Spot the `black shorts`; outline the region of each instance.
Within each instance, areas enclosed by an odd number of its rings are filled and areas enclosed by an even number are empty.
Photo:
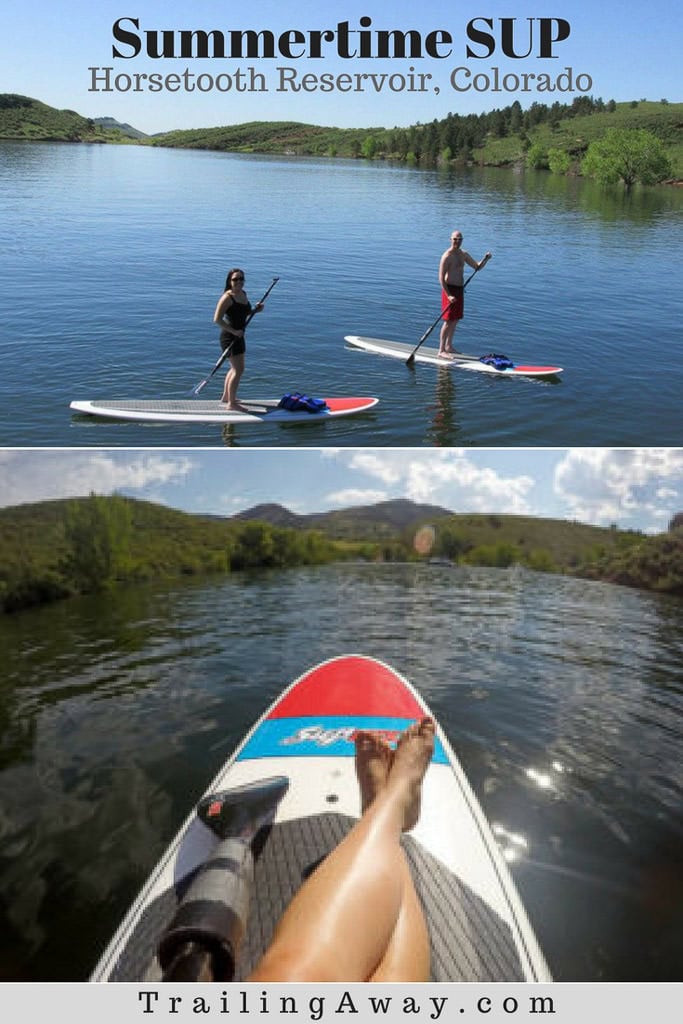
[[[221,332],[220,339],[221,348],[224,353],[227,349],[228,354],[228,358],[244,354],[246,350],[246,345],[245,338],[233,335],[228,332]]]

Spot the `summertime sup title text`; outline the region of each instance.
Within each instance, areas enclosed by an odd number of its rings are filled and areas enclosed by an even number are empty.
[[[467,23],[462,40],[443,28],[424,33],[415,29],[376,28],[369,16],[361,16],[356,24],[344,20],[323,29],[287,29],[277,34],[266,29],[164,29],[144,27],[138,17],[121,17],[112,24],[112,59],[117,61],[150,60],[206,60],[232,62],[222,70],[196,71],[189,66],[178,72],[122,70],[120,65],[89,67],[90,92],[275,92],[279,93],[440,92],[442,88],[424,62],[450,62],[445,75],[438,75],[455,93],[480,92],[589,93],[594,85],[591,75],[567,65],[534,64],[534,70],[504,70],[495,64],[484,67],[478,62],[495,60],[498,56],[517,61],[558,62],[561,49],[571,35],[570,22],[560,17],[474,17]],[[343,61],[411,61],[407,70],[331,72],[312,70],[311,62],[333,57]],[[281,61],[274,68],[261,62]],[[236,62],[253,62],[244,67]]]

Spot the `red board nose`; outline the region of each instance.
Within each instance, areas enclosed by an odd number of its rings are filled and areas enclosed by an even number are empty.
[[[396,717],[414,720],[424,715],[424,710],[401,678],[387,666],[370,658],[358,656],[349,656],[335,659],[317,667],[300,679],[283,697],[272,710],[269,718],[346,715],[359,715]]]
[[[337,412],[349,409],[357,409],[368,408],[377,403],[375,397],[334,397],[332,398],[324,398],[331,412]]]

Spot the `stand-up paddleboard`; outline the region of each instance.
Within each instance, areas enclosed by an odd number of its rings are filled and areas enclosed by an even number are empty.
[[[552,377],[560,375],[564,369],[558,366],[526,365],[521,364],[499,369],[494,366],[480,361],[479,357],[467,354],[458,354],[453,359],[440,357],[436,348],[430,347],[421,347],[415,353],[414,358],[415,362],[421,362],[449,368],[462,369],[508,377]],[[395,341],[357,336],[345,336],[345,340],[351,346],[365,351],[406,361],[416,346]]]
[[[360,814],[359,788],[355,777],[353,736],[359,728],[382,731],[390,741],[430,710],[410,684],[391,668],[371,658],[354,655],[328,660],[300,677],[269,708],[226,763],[153,872],[94,971],[92,981],[159,981],[162,970],[191,925],[210,934],[222,912],[227,927],[239,917],[247,929],[236,959],[234,980],[245,979],[272,938],[274,926],[304,880],[353,826]],[[403,840],[430,931],[432,975],[434,981],[549,981],[549,972],[507,868],[479,804],[442,730],[438,728],[433,758],[424,780],[419,823]],[[237,828],[229,825],[241,803],[245,810],[238,822],[242,837],[258,832],[255,855],[235,848]],[[230,914],[218,907],[208,921],[198,921],[215,898],[217,883],[233,892]],[[231,946],[226,939],[221,948],[229,961]]]
[[[78,400],[69,403],[72,411],[97,417],[140,422],[185,423],[213,423],[224,424],[276,422],[289,423],[307,423],[365,412],[377,405],[379,399],[375,397],[329,397],[324,399],[327,407],[318,412],[293,411],[278,407],[279,399],[257,400],[240,400],[249,411],[228,410],[222,401],[198,400]]]

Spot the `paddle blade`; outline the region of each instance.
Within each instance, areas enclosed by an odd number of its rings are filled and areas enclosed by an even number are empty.
[[[199,394],[208,383],[208,379],[204,379],[197,385],[192,389],[191,394],[195,395],[195,396]]]

